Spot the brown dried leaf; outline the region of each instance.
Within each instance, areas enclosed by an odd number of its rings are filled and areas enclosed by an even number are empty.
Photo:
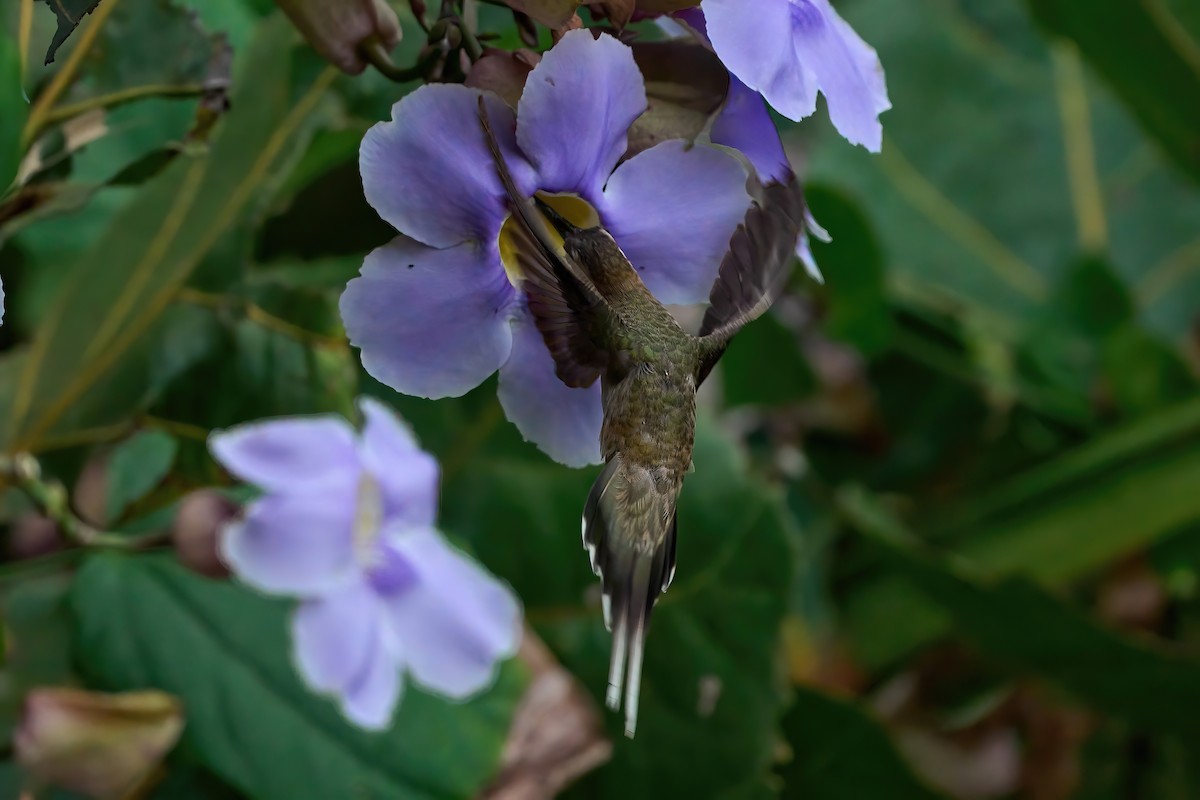
[[[508,6],[531,17],[537,21],[553,29],[557,29],[566,25],[575,14],[578,4],[578,0],[504,0]]]
[[[623,29],[629,22],[637,5],[635,0],[604,0],[600,2],[595,2],[588,4],[593,14],[605,17],[618,29]]]
[[[631,127],[629,139],[629,156],[670,139],[693,139],[704,129],[712,115],[720,108],[728,91],[728,73],[715,55],[702,45],[689,41],[668,41],[663,42],[636,43],[632,46],[635,60],[645,79],[648,104],[648,109]]]
[[[527,629],[518,656],[531,670],[533,678],[517,709],[502,759],[501,773],[481,795],[482,800],[550,800],[577,778],[607,761],[611,754],[611,743],[604,737],[601,720],[591,698],[578,684],[572,675],[560,666],[546,647],[531,630]]]
[[[700,4],[699,0],[637,0],[636,4],[637,10],[647,13],[667,13],[696,7]]]
[[[472,67],[464,83],[469,87],[493,92],[501,97],[510,107],[516,108],[528,76],[541,57],[533,51],[523,49],[512,52],[489,48],[482,57]]]

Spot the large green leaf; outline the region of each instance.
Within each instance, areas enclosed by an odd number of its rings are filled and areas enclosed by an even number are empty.
[[[796,700],[784,720],[784,730],[794,757],[780,771],[784,784],[783,796],[815,800],[860,800],[864,798],[887,798],[891,800],[938,800],[941,796],[920,782],[898,753],[881,724],[854,702],[835,698],[810,689],[798,689]]]
[[[251,78],[240,83],[232,112],[220,130],[208,157],[181,157],[150,183],[118,215],[92,251],[82,254],[61,284],[39,327],[19,381],[3,438],[9,448],[35,448],[79,400],[91,392],[152,327],[193,269],[257,195],[310,116],[334,75],[324,71],[298,100],[293,100],[290,50],[294,35],[280,16],[265,22],[243,71]]]
[[[1072,40],[1092,66],[1100,73],[1172,159],[1196,181],[1200,183],[1200,101],[1200,44],[1179,21],[1166,2],[1129,2],[1125,0],[1102,0],[1085,4],[1064,0],[1026,0],[1034,15],[1049,31]]]
[[[944,512],[943,524],[927,534],[994,573],[1026,576],[1048,585],[1060,585],[1087,575],[1106,564],[1186,529],[1200,520],[1200,495],[1192,489],[1200,479],[1200,404],[1192,401],[1098,438],[998,487],[993,493],[970,498],[961,510]],[[947,613],[919,595],[901,577],[889,576],[863,582],[848,596],[844,618],[860,658],[873,668],[891,663],[948,629]]]
[[[1024,577],[999,577],[978,569],[967,559],[953,561],[923,550],[903,527],[871,498],[857,494],[848,501],[860,530],[888,548],[902,572],[952,619],[958,633],[993,658],[1052,681],[1090,705],[1154,731],[1168,731],[1191,737],[1200,736],[1200,718],[1186,710],[1200,705],[1200,659],[1191,658],[1161,642],[1139,641],[1106,629]]]
[[[470,798],[486,783],[497,766],[510,720],[524,682],[519,666],[506,666],[496,687],[466,705],[429,697],[409,685],[391,730],[372,735],[346,724],[333,703],[312,694],[299,680],[289,654],[287,607],[233,584],[213,582],[189,573],[169,558],[105,555],[91,559],[80,572],[71,596],[76,626],[75,658],[91,685],[113,691],[155,686],[183,697],[188,714],[183,746],[214,773],[256,800],[327,800],[331,798]]]
[[[201,87],[207,80],[229,77],[209,74],[215,58],[224,47],[223,36],[207,32],[195,13],[175,0],[144,0],[130,5],[120,0],[99,35],[96,52],[90,53],[84,76],[89,93],[103,93],[152,85],[167,94],[169,88]]]
[[[998,335],[1013,337],[1026,327],[1080,251],[1106,251],[1139,301],[1141,318],[1155,332],[1175,340],[1190,326],[1200,288],[1200,271],[1192,269],[1200,196],[1144,136],[1126,109],[1102,84],[1090,80],[1072,46],[1045,41],[1020,4],[973,0],[857,0],[844,6],[848,21],[881,55],[894,108],[881,117],[886,135],[881,154],[873,155],[830,135],[810,157],[813,176],[853,192],[879,234],[893,292],[908,301],[984,318]],[[1121,25],[1092,4],[1083,4],[1071,14],[1116,29]]]
[[[782,704],[776,649],[792,571],[791,521],[779,496],[746,473],[746,465],[723,436],[702,420],[694,457],[697,472],[686,479],[679,512],[678,570],[674,583],[655,608],[647,644],[637,739],[625,740],[618,715],[607,716],[616,747],[612,762],[584,781],[581,793],[609,797],[714,796],[765,791]],[[526,604],[530,622],[597,699],[604,697],[610,641],[602,623],[596,582],[578,540],[579,515],[595,470],[571,471],[507,446],[490,447],[461,464],[449,455],[443,511],[447,527],[468,537],[482,561],[517,587]]]

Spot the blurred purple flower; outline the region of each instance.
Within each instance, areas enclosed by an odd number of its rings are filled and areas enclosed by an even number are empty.
[[[508,588],[446,542],[433,527],[437,502],[438,466],[432,457],[420,450],[409,429],[379,402],[363,398],[359,404],[366,421],[361,436],[339,416],[286,418],[246,424],[211,436],[209,446],[216,459],[232,474],[263,489],[264,495],[249,505],[243,519],[226,527],[221,554],[237,577],[261,591],[302,599],[291,624],[295,657],[302,676],[316,690],[337,696],[348,719],[367,729],[386,728],[402,692],[402,670],[424,688],[455,699],[475,694],[492,683],[498,662],[515,653],[521,633],[519,604]]]
[[[712,47],[732,74],[750,89],[758,92],[781,114],[797,122],[815,111],[818,90],[824,95],[833,125],[849,141],[878,153],[882,144],[882,128],[877,116],[890,108],[882,65],[874,49],[867,45],[831,6],[829,0],[756,0],[752,4],[739,0],[703,0],[700,7],[707,19]]]
[[[395,104],[391,121],[374,126],[363,140],[360,160],[366,198],[402,235],[368,256],[360,277],[351,281],[341,301],[341,313],[352,342],[362,349],[363,366],[376,378],[402,393],[432,398],[463,395],[499,370],[499,397],[506,414],[525,436],[556,460],[575,467],[599,461],[600,385],[582,389],[567,388],[555,375],[553,361],[532,321],[524,295],[505,271],[497,240],[509,213],[477,117],[477,91],[453,84],[422,87]],[[728,241],[748,207],[744,171],[734,158],[714,148],[666,141],[619,164],[627,148],[627,130],[647,107],[644,84],[629,48],[612,37],[581,30],[568,32],[529,75],[516,115],[495,95],[484,95],[492,122],[520,190],[570,194],[587,200],[661,302],[682,304],[706,301]]]

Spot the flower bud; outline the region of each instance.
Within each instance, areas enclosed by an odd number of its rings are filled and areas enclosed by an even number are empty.
[[[118,694],[105,694],[65,688],[44,688],[31,691],[26,697],[20,723],[14,738],[17,760],[37,782],[70,790],[91,798],[117,798],[134,789],[174,746],[184,726],[182,706],[174,696],[158,691],[143,691]]]
[[[198,573],[213,578],[224,578],[230,573],[218,555],[218,541],[223,527],[239,513],[238,505],[214,490],[199,490],[186,495],[180,503],[171,531],[172,541],[181,564]]]
[[[400,41],[401,31],[397,14],[382,0],[276,0],[276,4],[280,7],[313,48],[324,58],[347,74],[355,75],[361,73],[366,65],[358,50],[360,44],[371,39],[378,40],[388,51]]]
[[[6,552],[11,559],[20,560],[46,555],[59,549],[64,543],[57,525],[52,519],[36,513],[30,512],[22,515],[12,522]]]

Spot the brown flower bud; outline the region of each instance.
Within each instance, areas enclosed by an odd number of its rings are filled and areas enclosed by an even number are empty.
[[[163,758],[176,743],[184,725],[182,706],[174,696],[158,691],[145,691],[116,694],[105,694],[65,688],[34,689],[27,695],[14,743],[18,761],[36,782],[63,788],[94,798],[118,798],[135,788]]]
[[[228,576],[229,570],[220,559],[218,547],[221,529],[240,512],[237,504],[215,491],[206,489],[193,492],[184,497],[180,502],[171,531],[172,541],[180,562],[191,570],[207,577],[220,578]]]
[[[57,525],[52,519],[29,511],[13,521],[9,536],[7,551],[10,558],[20,560],[46,555],[59,549],[64,542]]]
[[[276,0],[276,4],[280,7],[313,48],[324,58],[347,74],[356,75],[364,70],[366,63],[359,52],[359,45],[369,40],[376,40],[389,50],[401,40],[401,30],[397,14],[382,0]]]

